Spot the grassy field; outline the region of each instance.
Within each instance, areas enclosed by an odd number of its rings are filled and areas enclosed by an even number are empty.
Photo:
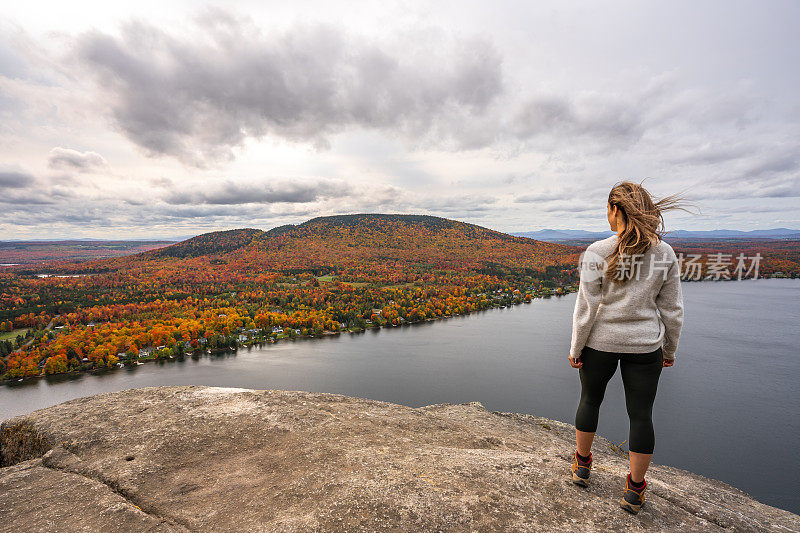
[[[21,329],[16,329],[10,332],[0,332],[0,341],[11,340],[15,339],[17,335],[21,335],[24,337],[31,328],[19,328]]]

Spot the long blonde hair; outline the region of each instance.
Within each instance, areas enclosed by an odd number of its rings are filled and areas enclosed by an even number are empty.
[[[683,207],[683,198],[677,194],[666,197],[654,202],[652,195],[640,184],[627,181],[617,182],[608,195],[608,204],[617,207],[621,212],[625,226],[619,237],[616,248],[607,259],[606,277],[618,284],[622,284],[633,277],[636,268],[621,268],[620,263],[624,258],[643,254],[662,239],[665,233],[663,211],[676,209],[691,212]]]

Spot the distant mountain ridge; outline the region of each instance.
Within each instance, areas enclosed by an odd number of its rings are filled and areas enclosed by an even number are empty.
[[[174,258],[197,257],[238,252],[247,249],[273,255],[281,249],[284,256],[291,249],[293,254],[306,255],[312,251],[319,256],[321,249],[335,246],[340,249],[358,247],[365,247],[377,250],[408,250],[416,254],[426,248],[430,254],[451,254],[451,259],[460,254],[464,246],[482,243],[489,255],[496,256],[496,251],[486,243],[529,244],[537,248],[537,253],[569,253],[568,247],[585,245],[588,241],[601,240],[614,234],[610,231],[558,230],[552,229],[508,234],[473,224],[429,215],[403,214],[360,213],[317,217],[299,224],[290,224],[268,229],[244,228],[206,233],[169,246],[142,253],[143,258]],[[677,230],[668,232],[667,237],[678,239],[800,239],[800,230],[777,228],[775,229],[746,231],[730,230],[697,231]]]
[[[680,238],[800,238],[800,230],[796,229],[780,228],[757,230],[745,231],[721,229],[720,230],[700,231],[677,230],[669,232],[669,235]]]
[[[722,238],[763,239],[800,239],[800,230],[785,228],[745,231],[724,229],[703,231],[681,230],[667,231],[667,237],[686,239],[717,239]],[[511,233],[511,235],[549,242],[565,241],[572,240],[603,239],[615,234],[611,231],[599,231],[542,229],[538,231]]]
[[[605,231],[599,232],[580,230],[565,230],[544,229],[536,231],[528,232],[511,233],[511,235],[550,242],[559,240],[586,239],[592,238],[601,239],[608,237],[615,233],[611,231]]]

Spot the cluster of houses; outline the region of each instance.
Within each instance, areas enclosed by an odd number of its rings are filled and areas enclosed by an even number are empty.
[[[142,358],[148,356],[155,351],[156,352],[165,349],[167,345],[159,345],[161,346],[141,348],[138,352],[138,357]],[[127,352],[118,354],[118,358],[121,360],[128,358]],[[205,339],[202,340],[205,341]]]
[[[238,343],[245,343],[260,335],[266,334],[268,330],[254,329],[247,329],[238,334],[237,339]],[[137,358],[146,358],[155,352],[159,352],[167,347],[164,345],[153,347],[146,347],[138,350]],[[503,289],[499,289],[488,294],[486,293],[479,293],[478,296],[487,297],[496,302],[505,299],[507,295],[503,294]],[[290,334],[291,328],[271,327],[269,334],[275,335]],[[116,357],[121,361],[126,361],[132,358],[131,352],[119,352]],[[200,338],[196,340],[200,346],[205,346],[208,340],[205,338]],[[188,350],[192,349],[191,341],[185,341],[183,344],[184,349]],[[372,313],[378,317],[382,316],[382,309],[372,309]],[[348,326],[345,322],[340,322],[339,326],[341,330],[346,330]],[[85,325],[88,328],[96,327],[96,322],[90,322]],[[81,363],[87,363],[90,361],[87,357],[82,357]],[[293,332],[297,335],[301,334],[301,329],[294,329]],[[407,321],[402,317],[398,317],[398,322],[403,323]],[[372,320],[365,320],[367,325],[373,325]],[[59,330],[64,328],[64,326],[55,326],[55,329]],[[559,293],[563,292],[559,287],[555,292]],[[224,318],[227,316],[220,313],[219,318]],[[395,303],[391,300],[390,304]]]
[[[237,339],[237,343],[246,343],[253,340],[256,336],[266,334],[268,330],[254,329],[247,329],[238,334]],[[138,350],[138,358],[145,358],[156,352],[165,349],[165,345],[153,347],[146,347]],[[269,334],[276,335],[288,334],[293,331],[297,336],[301,334],[301,329],[294,329],[278,327],[274,327],[269,330]],[[130,358],[129,352],[121,352],[116,355],[122,361],[126,360]],[[208,339],[202,337],[197,340],[198,345],[202,347],[207,345]],[[186,341],[182,344],[185,350],[192,350],[192,341]],[[344,328],[348,327],[346,323],[342,322],[339,327]]]
[[[153,347],[152,346],[141,348],[135,355],[131,352],[118,352],[117,357],[119,361],[118,365],[121,366],[126,362],[143,358],[147,358],[167,348],[166,344]],[[238,334],[237,339],[238,343],[245,343],[252,340],[259,335],[267,334],[267,330],[253,329],[247,329]],[[297,335],[301,334],[301,329],[294,329],[278,327],[272,327],[268,334],[278,335],[287,334],[293,332]],[[198,344],[201,348],[207,345],[208,339],[202,337],[196,340]],[[182,344],[185,350],[192,350],[192,341],[186,341]],[[87,357],[83,357],[80,363],[89,363],[90,359]],[[339,326],[344,330],[348,325],[342,321]],[[90,322],[86,327],[95,327],[96,323]],[[45,363],[43,359],[39,365],[41,369]],[[65,326],[56,326],[55,329],[61,329]]]

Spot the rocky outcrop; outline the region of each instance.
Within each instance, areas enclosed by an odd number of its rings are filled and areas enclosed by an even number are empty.
[[[574,436],[573,426],[534,416],[488,412],[478,403],[417,408],[330,394],[195,387],[142,388],[79,399],[3,422],[0,432],[0,531],[427,531],[799,531],[799,516],[759,503],[737,488],[668,466],[654,465],[648,474],[649,498],[640,514],[631,516],[617,506],[627,470],[626,457],[605,439],[597,438],[591,486],[586,490],[573,485],[568,475]]]

